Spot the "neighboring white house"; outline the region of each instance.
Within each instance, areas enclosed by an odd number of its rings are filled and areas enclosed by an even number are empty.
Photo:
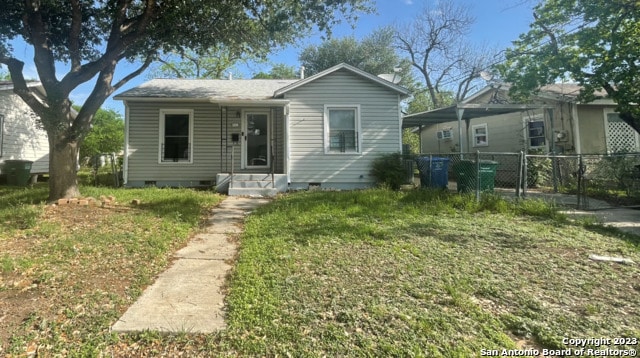
[[[0,175],[2,172],[2,163],[6,160],[14,160],[16,159],[33,161],[31,172],[33,174],[43,174],[49,172],[49,146],[46,132],[37,124],[37,117],[27,104],[17,95],[13,93],[13,87],[12,82],[0,81]],[[28,87],[41,87],[39,82],[29,82]]]
[[[369,187],[375,182],[369,173],[372,160],[382,154],[399,152],[401,148],[401,122],[400,101],[409,94],[407,89],[346,64],[340,64],[308,78],[297,80],[199,80],[155,79],[114,97],[125,102],[125,152],[124,175],[125,185],[131,187],[150,185],[161,186],[185,186],[216,185],[221,190],[229,189],[230,194],[266,193],[312,187],[347,189]]]
[[[621,120],[615,111],[616,104],[611,99],[600,99],[590,103],[579,103],[576,98],[581,87],[574,84],[556,84],[543,87],[530,104],[512,103],[507,94],[508,86],[487,87],[455,106],[404,116],[403,127],[420,127],[421,153],[453,153],[461,151],[466,152],[525,152],[535,149],[547,153],[552,151],[559,154],[580,153],[584,154],[640,151],[640,143],[637,132]]]

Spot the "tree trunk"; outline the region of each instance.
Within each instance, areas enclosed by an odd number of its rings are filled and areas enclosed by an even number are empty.
[[[69,140],[57,133],[48,133],[50,154],[49,155],[49,202],[53,202],[63,198],[71,198],[80,196],[77,179],[77,171],[79,143]]]

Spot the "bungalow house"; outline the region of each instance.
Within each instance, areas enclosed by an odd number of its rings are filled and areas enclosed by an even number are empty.
[[[336,189],[364,188],[374,184],[369,172],[372,160],[381,154],[401,151],[401,128],[400,101],[408,95],[407,89],[346,64],[340,64],[308,78],[296,80],[205,80],[155,79],[119,94],[114,98],[125,101],[125,139],[124,182],[127,187],[154,186],[202,186],[215,185],[221,191],[228,191],[230,195],[273,194],[279,191],[316,187]]]
[[[403,127],[419,127],[422,153],[483,152],[514,152],[536,150],[546,153],[553,152],[557,154],[591,154],[621,152],[635,152],[640,150],[640,143],[637,132],[621,120],[615,111],[616,104],[611,99],[601,99],[588,103],[578,102],[576,98],[581,87],[574,84],[556,84],[543,87],[530,104],[513,103],[508,96],[508,85],[489,86],[455,106],[404,116]]]
[[[37,117],[27,104],[17,95],[13,93],[13,84],[9,81],[0,81],[0,174],[6,175],[3,172],[3,164],[5,160],[25,160],[32,161],[31,174],[33,175],[49,173],[49,147],[46,133],[37,122]],[[29,87],[41,88],[40,82],[28,82]]]

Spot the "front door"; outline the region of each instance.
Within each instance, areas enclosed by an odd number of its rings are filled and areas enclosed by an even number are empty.
[[[244,168],[268,168],[270,164],[270,145],[269,141],[270,135],[269,130],[270,126],[269,116],[268,112],[246,112],[244,117],[243,124],[244,141],[243,142],[243,162],[242,164]]]

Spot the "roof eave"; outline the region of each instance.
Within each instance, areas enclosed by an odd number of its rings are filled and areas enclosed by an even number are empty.
[[[289,104],[289,100],[277,99],[230,99],[208,98],[177,98],[157,97],[115,96],[114,99],[118,100],[134,102],[156,102],[160,101],[164,102],[181,103],[193,102],[202,103],[208,103],[217,104],[223,106],[268,106],[272,105],[283,106]]]

